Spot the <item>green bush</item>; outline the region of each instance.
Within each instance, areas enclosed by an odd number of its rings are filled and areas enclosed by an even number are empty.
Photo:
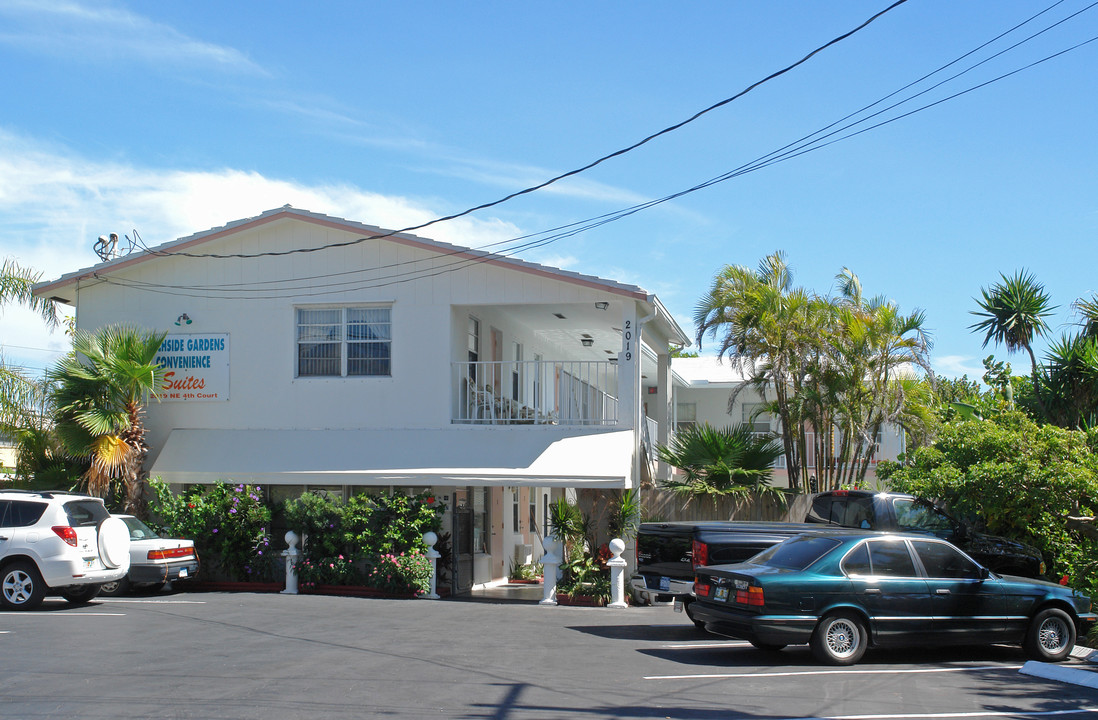
[[[981,518],[988,532],[1035,545],[1042,553],[1049,568],[1048,577],[1056,581],[1066,575],[1071,586],[1098,598],[1098,542],[1069,524],[1068,516],[1094,516],[1098,508],[1098,456],[1094,451],[1094,437],[1084,432],[1037,424],[1019,412],[1007,412],[988,420],[972,420],[944,424],[933,446],[916,450],[904,464],[880,462],[877,472],[894,490],[945,501],[956,514]]]
[[[204,565],[204,574],[224,577],[231,580],[268,580],[273,578],[275,563],[268,532],[271,522],[271,510],[262,499],[261,488],[252,485],[217,483],[211,486],[195,486],[178,495],[173,494],[165,483],[153,478],[149,483],[156,497],[150,505],[151,514],[165,524],[170,534],[193,540]]]
[[[398,553],[381,553],[373,559],[372,566],[367,575],[367,584],[377,589],[396,594],[424,594],[429,592],[432,569],[430,561],[424,552],[419,550]]]

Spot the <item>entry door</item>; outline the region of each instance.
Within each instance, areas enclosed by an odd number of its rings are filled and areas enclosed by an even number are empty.
[[[453,551],[453,586],[452,590],[454,595],[467,594],[473,585],[474,551],[473,512],[469,507],[454,508],[453,515],[452,543]]]

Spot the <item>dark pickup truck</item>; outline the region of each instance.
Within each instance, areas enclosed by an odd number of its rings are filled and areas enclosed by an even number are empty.
[[[841,490],[815,494],[803,523],[753,522],[650,522],[641,524],[637,538],[637,564],[630,583],[635,600],[647,603],[675,600],[684,604],[688,615],[695,567],[741,562],[788,537],[826,525],[886,531],[931,533],[956,545],[981,564],[998,573],[1036,577],[1044,574],[1045,566],[1039,551],[1021,543],[977,532],[968,525],[953,518],[929,502],[908,495],[857,490]]]

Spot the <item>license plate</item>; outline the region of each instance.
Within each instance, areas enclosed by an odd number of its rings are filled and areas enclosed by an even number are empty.
[[[661,576],[659,582],[659,590],[669,590],[669,585],[670,581],[669,577]]]
[[[187,578],[189,575],[188,569],[186,568],[182,568],[179,570],[178,577],[181,579]]]
[[[684,608],[683,601],[680,599],[675,599],[673,607],[675,613],[682,613]]]
[[[94,557],[90,558],[84,558],[85,569],[90,569],[94,568],[96,559]]]
[[[729,596],[729,587],[717,587],[715,593],[714,598],[718,601],[727,601]]]

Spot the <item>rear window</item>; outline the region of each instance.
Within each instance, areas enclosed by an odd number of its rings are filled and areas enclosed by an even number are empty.
[[[15,500],[3,504],[0,508],[0,527],[30,527],[37,523],[47,507],[47,503]]]
[[[755,564],[794,570],[802,570],[808,567],[825,554],[839,545],[839,541],[832,538],[799,536],[789,539],[770,548],[757,555],[748,562]]]
[[[71,527],[95,527],[103,520],[110,516],[103,503],[93,500],[83,499],[66,502],[63,507]]]

